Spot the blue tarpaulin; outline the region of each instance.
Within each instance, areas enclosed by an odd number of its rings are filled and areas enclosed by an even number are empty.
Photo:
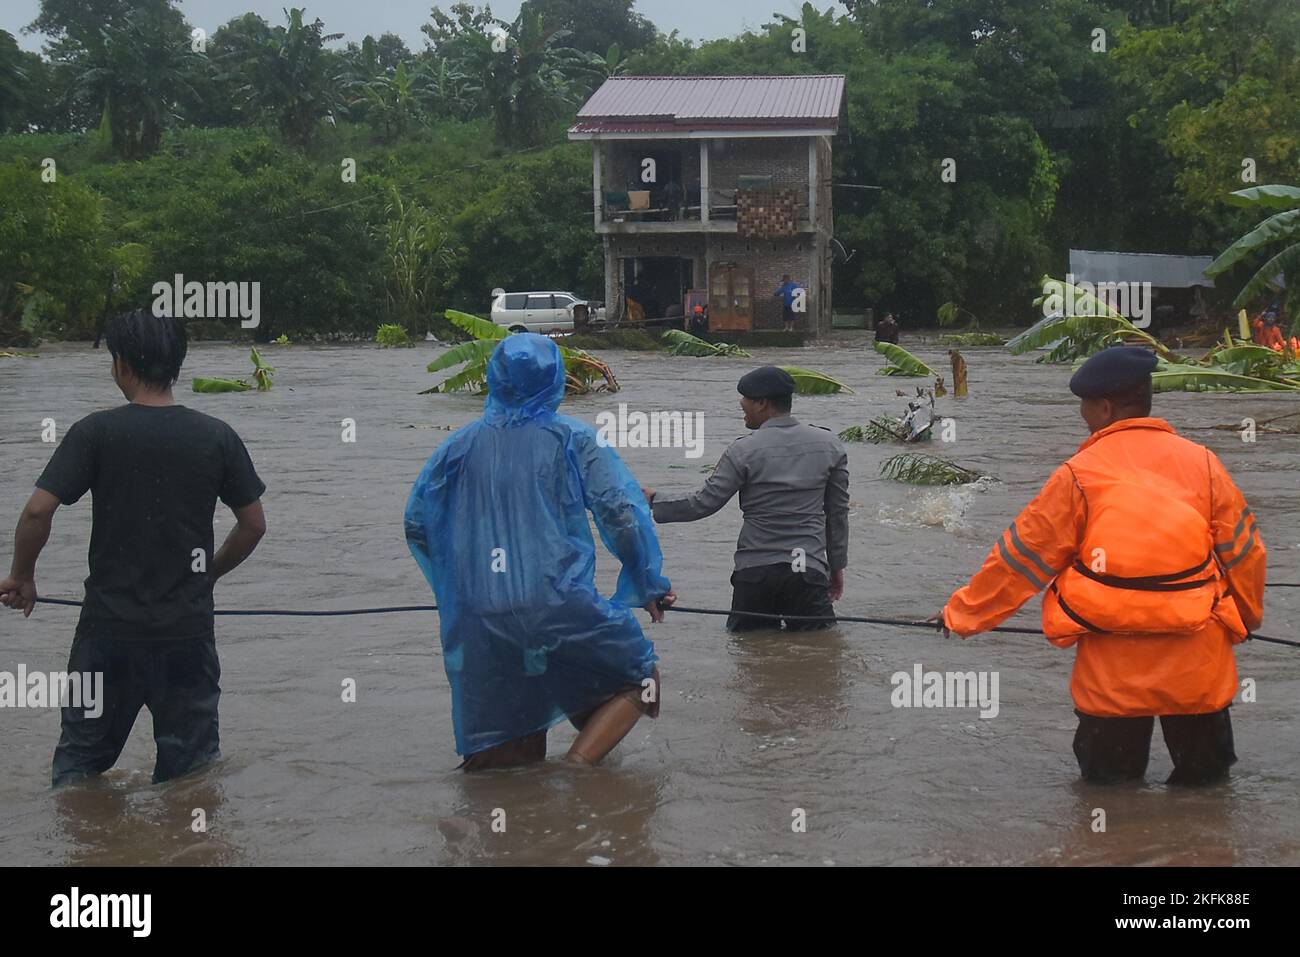
[[[565,369],[558,347],[544,336],[518,333],[501,341],[487,364],[489,393],[482,418],[452,434],[433,454],[414,485],[404,517],[407,543],[438,598],[445,668],[451,685],[457,752],[466,756],[545,728],[596,706],[614,694],[651,676],[657,658],[633,611],[670,591],[651,515],[636,480],[613,448],[601,446],[592,427],[556,412],[565,392]],[[588,511],[608,549],[623,562],[615,593],[607,600],[595,586],[595,551]]]

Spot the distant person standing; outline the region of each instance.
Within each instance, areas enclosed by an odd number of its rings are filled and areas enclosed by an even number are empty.
[[[887,313],[885,317],[877,323],[875,333],[875,341],[898,344],[899,338],[899,329],[894,313]]]
[[[106,338],[114,380],[128,404],[88,415],[70,427],[42,473],[17,525],[11,574],[0,585],[0,602],[29,616],[36,604],[35,568],[59,505],[76,503],[90,490],[93,514],[84,602],[67,664],[68,673],[101,673],[103,700],[95,707],[62,707],[62,733],[53,758],[52,780],[55,787],[106,771],[116,763],[142,705],[152,713],[157,754],[152,781],[160,782],[202,767],[220,757],[218,732],[219,666],[214,634],[213,588],[216,581],[246,560],[267,528],[260,499],[265,490],[241,439],[227,423],[175,403],[172,392],[188,347],[183,322],[137,310],[108,324]],[[214,555],[213,512],[218,499],[231,509],[237,522]]]
[[[689,332],[697,337],[706,335],[708,331],[708,322],[707,307],[704,303],[695,305],[689,321]]]
[[[784,331],[793,331],[796,314],[806,314],[806,291],[799,283],[792,281],[790,274],[784,274],[782,278],[782,284],[775,293],[775,297],[780,298],[782,302]]]

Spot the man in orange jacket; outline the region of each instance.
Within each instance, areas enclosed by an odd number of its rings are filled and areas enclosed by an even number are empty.
[[[1084,780],[1102,782],[1141,779],[1147,767],[1154,717],[1158,715],[1174,766],[1169,784],[1200,784],[1224,779],[1236,758],[1228,709],[1239,685],[1233,647],[1261,625],[1267,556],[1253,514],[1220,460],[1208,449],[1177,435],[1167,421],[1151,417],[1153,355],[1142,348],[1122,346],[1104,350],[1086,361],[1069,382],[1091,434],[1005,532],[971,582],[952,595],[936,623],[964,638],[995,627],[1043,589],[1043,631],[1057,647],[1078,646],[1071,687],[1079,723],[1073,746]]]

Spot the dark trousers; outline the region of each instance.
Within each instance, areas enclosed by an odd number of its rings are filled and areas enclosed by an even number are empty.
[[[156,784],[196,769],[219,758],[218,710],[220,669],[214,638],[165,641],[132,641],[79,637],[73,640],[67,671],[103,673],[102,712],[98,717],[88,716],[82,708],[62,707],[62,733],[53,758],[52,782],[55,787],[109,770],[119,757],[142,705],[152,714],[157,755],[152,779]]]
[[[1154,717],[1102,718],[1076,712],[1079,719],[1073,746],[1083,778],[1094,783],[1114,783],[1141,779],[1147,768]],[[1206,714],[1160,716],[1162,731],[1175,768],[1166,783],[1173,785],[1197,785],[1224,781],[1228,776],[1229,768],[1236,760],[1229,708]]]
[[[825,576],[817,572],[794,572],[788,562],[738,570],[732,574],[733,595],[731,609],[733,613],[727,619],[727,630],[733,632],[777,628],[782,622],[788,630],[805,630],[829,628],[834,622],[806,622],[749,617],[739,612],[754,612],[772,615],[834,617],[834,610],[827,591],[828,582]]]

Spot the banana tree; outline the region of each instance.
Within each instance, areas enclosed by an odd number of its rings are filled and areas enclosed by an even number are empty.
[[[1068,283],[1044,275],[1042,283],[1045,288],[1054,283],[1066,294],[1073,293],[1076,314],[1071,316],[1056,310],[1007,342],[1006,346],[1013,354],[1020,355],[1036,349],[1052,346],[1051,351],[1039,362],[1064,362],[1086,357],[1111,345],[1127,342],[1137,342],[1152,347],[1159,355],[1171,360],[1175,358],[1168,348],[1152,335],[1137,327],[1103,300]],[[1034,300],[1034,305],[1041,306],[1049,297],[1048,292]]]
[[[499,341],[511,334],[505,328],[475,316],[454,310],[446,310],[444,314],[450,322],[473,337],[471,341],[457,345],[430,363],[426,371],[437,372],[463,365],[463,369],[437,385],[419,394],[435,394],[466,390],[482,393],[487,391],[487,368],[490,357]],[[567,393],[577,395],[596,391],[617,392],[620,388],[612,369],[601,359],[580,349],[558,346],[565,364]]]
[[[1274,212],[1261,223],[1226,249],[1205,271],[1207,276],[1215,277],[1223,274],[1257,252],[1269,248],[1281,248],[1261,266],[1240,290],[1233,302],[1234,308],[1242,308],[1279,286],[1285,286],[1293,304],[1297,304],[1295,289],[1300,280],[1300,187],[1280,185],[1262,185],[1236,191],[1226,197],[1227,202],[1236,206]],[[1300,331],[1300,317],[1291,332]]]

